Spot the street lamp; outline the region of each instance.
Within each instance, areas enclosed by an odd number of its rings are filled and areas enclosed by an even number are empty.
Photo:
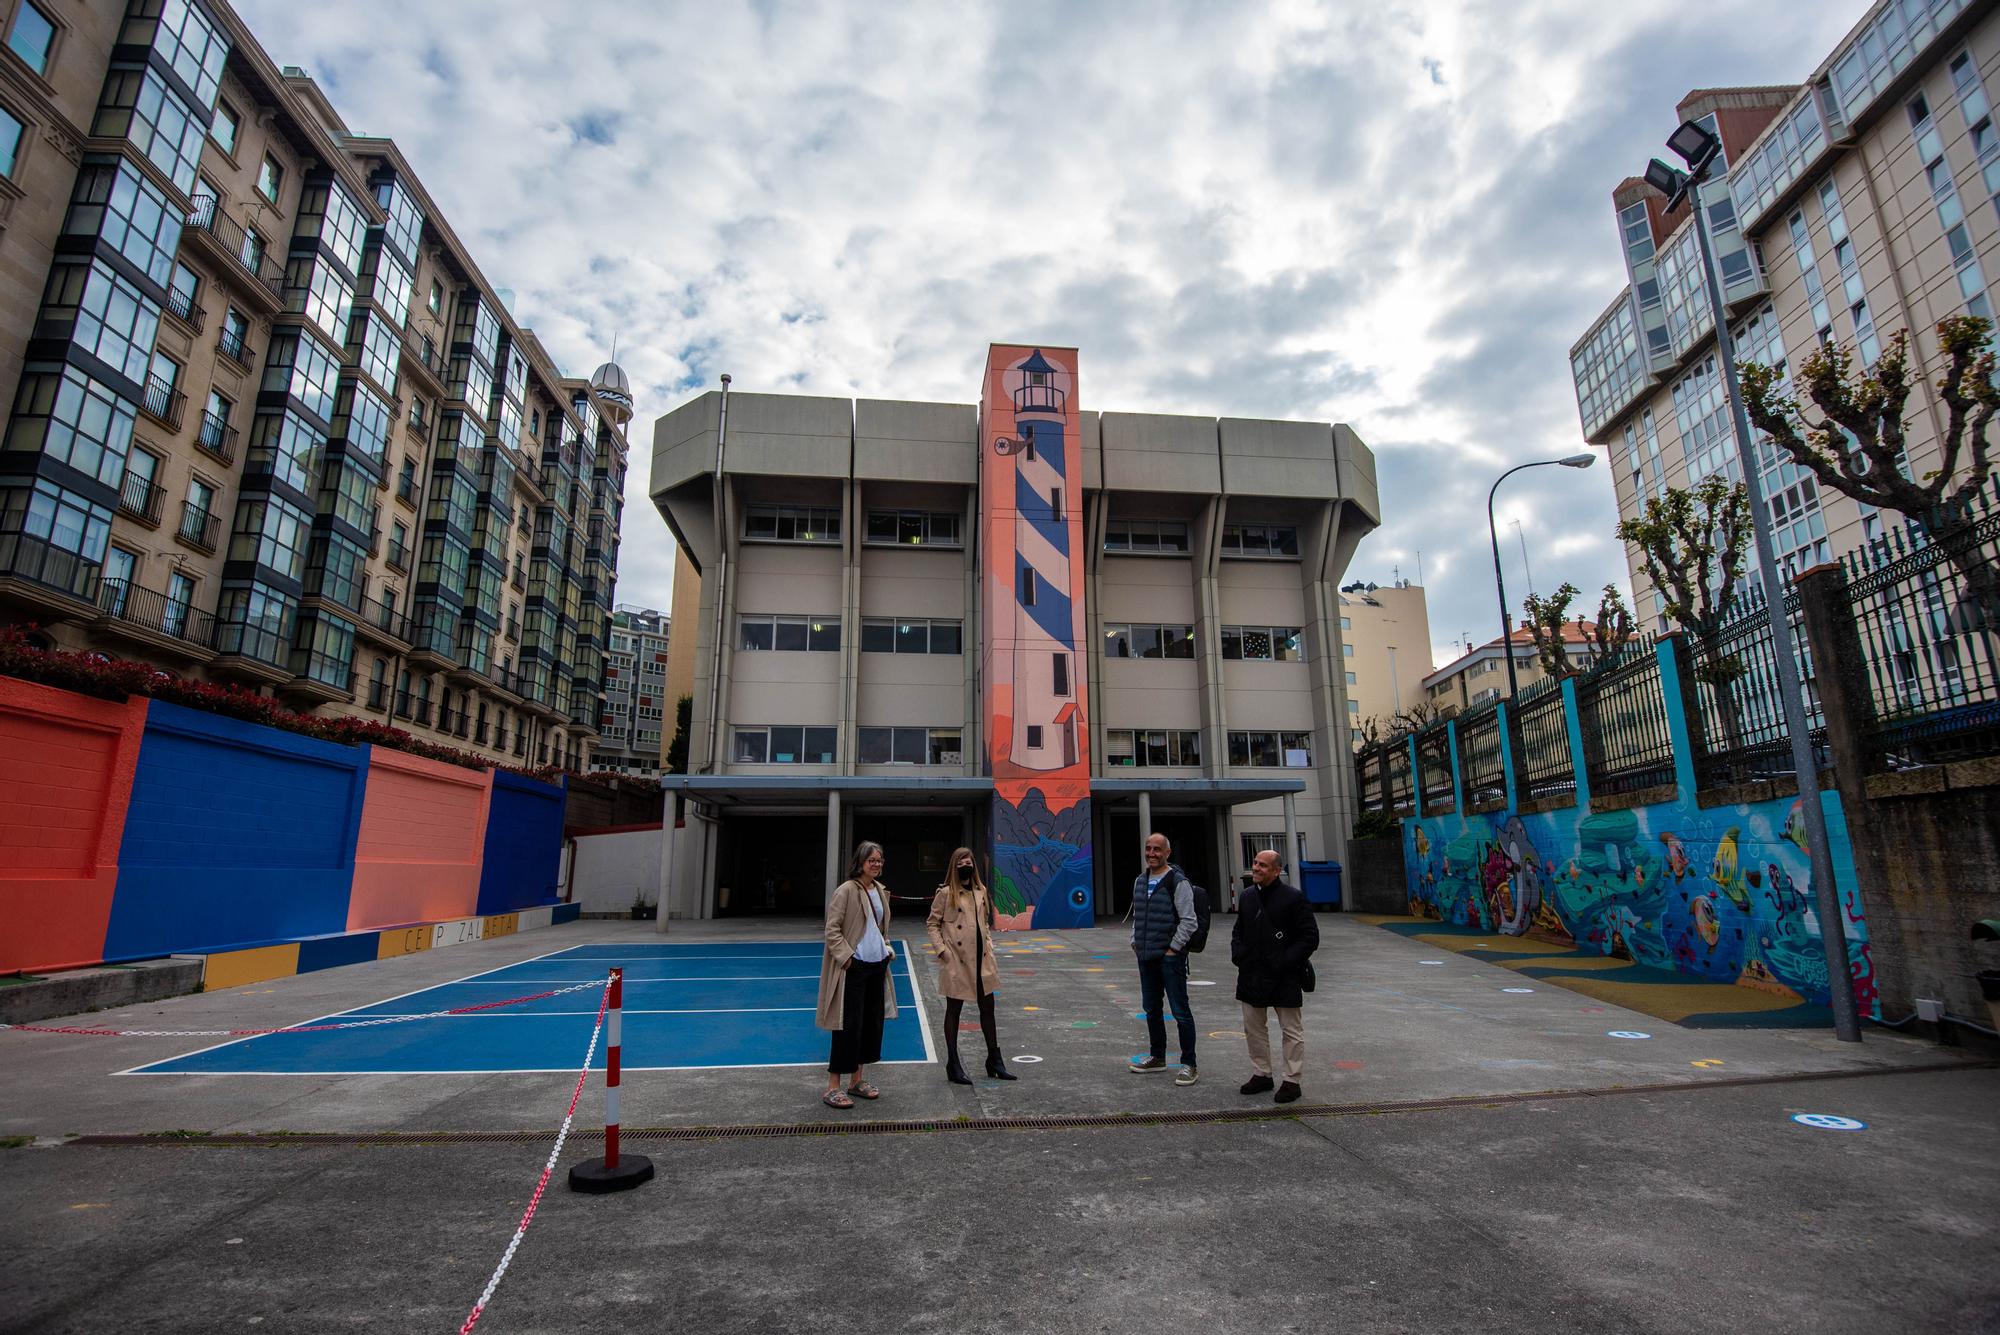
[[[1495,482],[1489,492],[1488,506],[1489,534],[1492,544],[1495,576],[1503,629],[1502,644],[1507,669],[1510,724],[1517,693],[1517,674],[1513,656],[1511,615],[1505,590],[1493,511],[1494,500],[1499,484],[1518,471],[1539,466],[1561,466],[1578,469],[1591,468],[1596,456],[1587,451],[1557,459],[1532,461],[1507,470]]]
[[[1785,611],[1782,578],[1775,556],[1748,419],[1738,384],[1734,349],[1701,191],[1720,152],[1718,137],[1694,121],[1685,121],[1670,137],[1666,145],[1688,164],[1686,173],[1653,158],[1645,170],[1645,181],[1667,195],[1669,213],[1685,199],[1691,201],[1723,379],[1730,406],[1739,462],[1750,508],[1760,575],[1773,641],[1781,705],[1791,749],[1817,902],[1816,907],[1829,974],[1829,995],[1838,1039],[1860,1042],[1844,926],[1844,912],[1835,883],[1817,771],[1795,654],[1794,638]]]

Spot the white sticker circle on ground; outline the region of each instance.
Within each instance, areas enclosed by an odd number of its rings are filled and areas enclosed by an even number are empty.
[[[1430,966],[1441,965],[1445,962],[1440,959],[1426,959],[1417,961],[1418,965],[1426,965]]]
[[[1866,1129],[1868,1124],[1858,1120],[1837,1115],[1821,1113],[1802,1113],[1792,1116],[1791,1120],[1796,1123],[1817,1129],[1844,1131],[1856,1131]]]
[[[1638,1040],[1650,1039],[1652,1036],[1648,1033],[1642,1031],[1620,1030],[1607,1031],[1607,1036],[1619,1039]]]
[[[1041,1056],[1033,1055],[1018,1055],[1010,1060],[1020,1064],[1034,1064],[1042,1062],[1044,1060]]]
[[[1188,986],[1193,987],[1216,986],[1215,982],[1211,980],[1189,980]]]
[[[1513,994],[1523,994],[1532,993],[1535,989],[1524,987],[1509,987],[1501,989],[1503,992]]]

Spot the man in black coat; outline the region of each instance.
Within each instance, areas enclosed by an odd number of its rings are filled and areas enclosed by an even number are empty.
[[[1249,873],[1253,884],[1240,897],[1231,943],[1231,958],[1238,971],[1236,995],[1242,1007],[1246,1039],[1253,1076],[1240,1087],[1240,1094],[1253,1095],[1273,1090],[1267,1011],[1276,1009],[1281,1030],[1285,1077],[1273,1099],[1280,1104],[1300,1099],[1304,1065],[1304,1034],[1302,1020],[1302,979],[1320,940],[1315,917],[1302,892],[1281,879],[1281,863],[1275,850],[1256,853]]]

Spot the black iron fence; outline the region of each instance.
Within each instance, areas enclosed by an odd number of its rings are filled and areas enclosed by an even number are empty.
[[[1449,742],[1449,729],[1439,724],[1417,734],[1416,741],[1422,791],[1422,809],[1425,816],[1455,810],[1452,757]]]
[[[214,629],[212,614],[158,592],[118,579],[101,579],[96,603],[105,614],[126,624],[205,648],[212,643]]]
[[[1793,774],[1788,728],[1785,721],[1771,618],[1760,591],[1755,585],[1714,633],[1687,637],[1686,673],[1690,680],[1683,685],[1694,705],[1690,726],[1698,785],[1705,787],[1764,781]],[[1787,594],[1784,611],[1792,633],[1818,764],[1829,764],[1824,719],[1796,592]]]
[[[1657,652],[1651,643],[1636,644],[1577,681],[1577,704],[1591,793],[1622,793],[1671,784],[1674,780],[1674,753]]]
[[[1542,800],[1574,794],[1576,785],[1567,716],[1560,678],[1544,678],[1521,691],[1515,711],[1520,717],[1515,729],[1522,753],[1516,758],[1517,780],[1523,800]]]
[[[1476,811],[1505,805],[1503,756],[1501,745],[1500,716],[1497,702],[1489,702],[1456,719],[1459,754],[1459,765],[1465,801],[1468,809]]]

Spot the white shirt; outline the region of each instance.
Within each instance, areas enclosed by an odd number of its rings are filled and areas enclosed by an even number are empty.
[[[880,921],[883,910],[879,887],[868,889],[869,911],[863,935],[855,947],[854,957],[866,963],[876,963],[888,958],[889,951],[880,929]]]
[[[1163,869],[1158,875],[1149,876],[1147,883],[1147,892],[1149,897],[1156,891],[1158,886],[1167,873],[1167,869]]]

